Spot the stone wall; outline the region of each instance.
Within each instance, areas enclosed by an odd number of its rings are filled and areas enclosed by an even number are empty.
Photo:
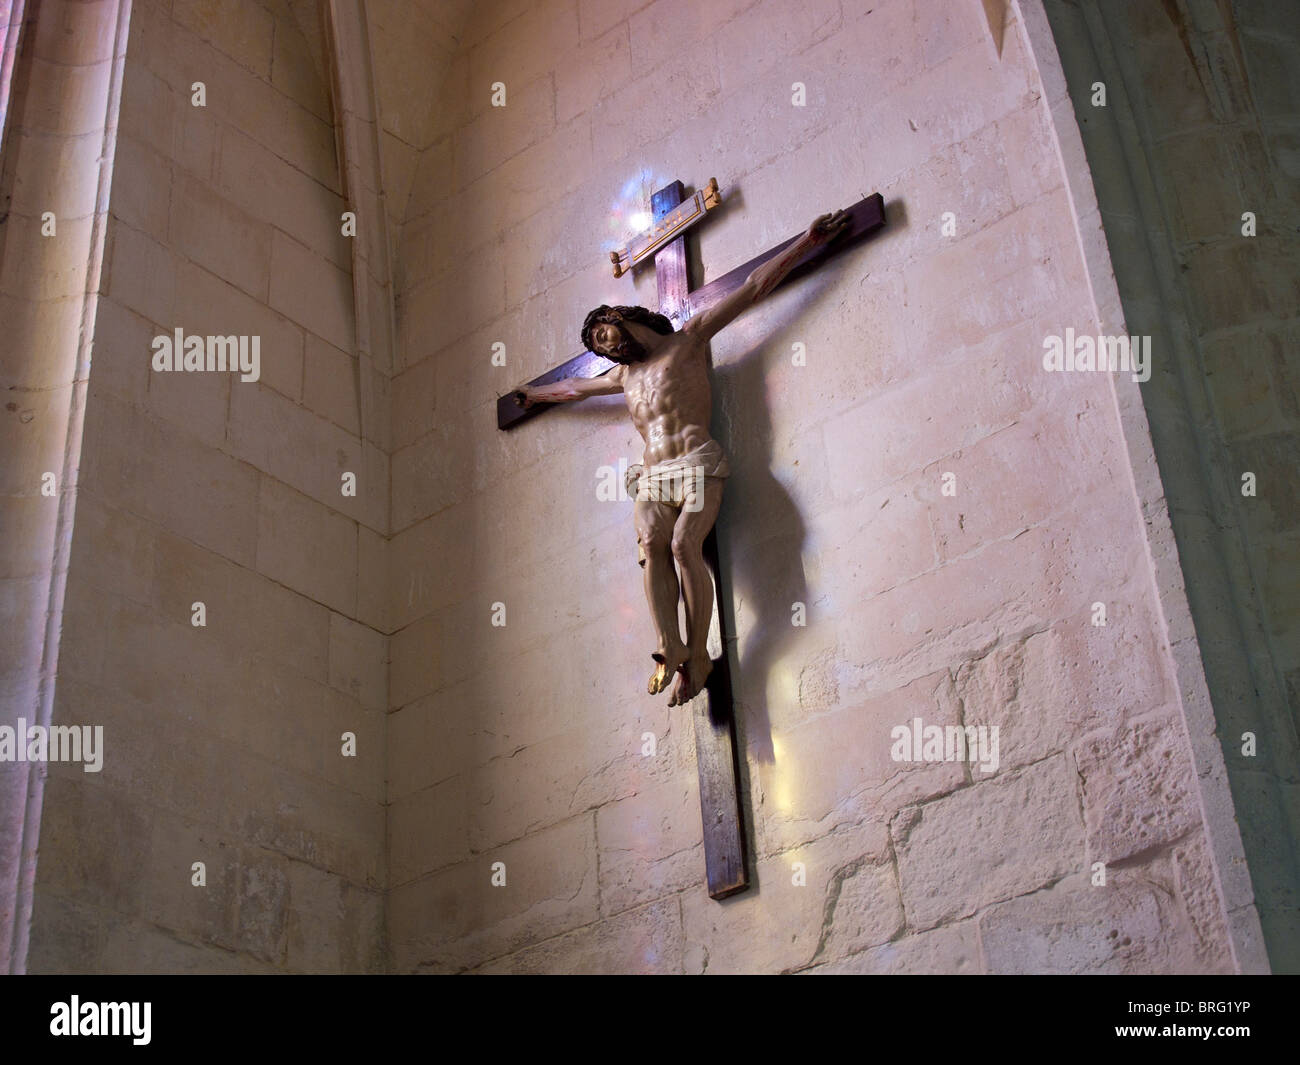
[[[1201,661],[1142,402],[1152,387],[1119,374],[1044,371],[1045,338],[1127,331],[1065,79],[1040,0],[1008,4],[1004,35],[992,34],[976,0],[562,0],[426,3],[377,0],[333,31],[314,0],[40,2],[30,13],[3,156],[0,298],[8,327],[5,512],[21,533],[5,540],[6,716],[104,727],[104,768],[2,766],[0,861],[9,967],[40,971],[1224,972],[1262,969],[1258,923],[1209,704]],[[733,462],[718,531],[738,629],[732,652],[754,887],[721,904],[706,897],[693,739],[685,712],[644,694],[651,640],[628,502],[603,500],[599,486],[641,450],[619,396],[566,406],[504,434],[495,428],[496,397],[578,351],[578,324],[597,302],[656,302],[652,275],[612,279],[607,257],[657,187],[718,177],[725,204],[692,234],[700,283],[873,191],[886,197],[887,229],[737,321],[714,342],[715,433]],[[155,337],[258,335],[260,379],[150,370]],[[917,725],[997,729],[997,755],[983,764],[901,755],[895,730]],[[367,231],[350,244],[339,216],[354,205]],[[57,241],[39,234],[47,199],[61,218]],[[394,280],[396,352],[382,317]]]
[[[115,148],[102,274],[88,285],[97,296],[89,377],[53,721],[104,726],[103,768],[91,775],[75,764],[51,764],[42,808],[27,971],[192,971],[371,970],[382,967],[382,890],[384,886],[383,725],[387,699],[382,565],[388,506],[387,455],[359,428],[350,244],[340,231],[343,210],[329,97],[296,15],[282,1],[214,5],[185,0],[134,0],[118,109],[98,138]],[[226,372],[153,372],[153,337],[184,334],[260,337],[260,376],[252,382]],[[37,40],[113,40],[97,21],[117,5],[44,0],[30,30]],[[69,158],[63,183],[85,181],[94,168]],[[357,757],[342,757],[343,732],[357,735]],[[206,863],[206,888],[191,884],[194,862]],[[355,496],[341,491],[348,472],[357,475]],[[193,625],[195,602],[204,604],[206,625]],[[26,265],[6,251],[6,272]]]
[[[1155,5],[1054,1],[1046,5],[1065,65],[1128,321],[1134,332],[1153,334],[1157,344],[1156,373],[1143,392],[1184,569],[1192,612],[1269,958],[1275,971],[1300,971],[1300,854],[1299,743],[1300,693],[1300,565],[1300,412],[1296,399],[1300,255],[1294,238],[1300,219],[1295,146],[1300,135],[1300,87],[1294,58],[1300,43],[1300,15],[1294,5],[1239,0]],[[1108,88],[1107,106],[1093,106],[1095,83]],[[1254,495],[1242,493],[1246,473],[1255,475]]]
[[[483,6],[470,19],[439,99],[444,106],[411,186],[399,252],[399,373],[394,382],[389,775],[390,951],[396,971],[1234,971],[1233,951],[1144,522],[1110,375],[1043,371],[1044,337],[1100,332],[1076,217],[1042,80],[1014,4],[999,57],[979,3],[737,0],[549,0]],[[578,324],[596,303],[655,302],[653,275],[613,280],[606,260],[651,192],[676,177],[697,187],[716,175],[726,204],[695,232],[705,282],[803,229],[814,215],[881,191],[890,223],[881,236],[745,316],[715,340],[715,433],[733,461],[719,528],[739,627],[734,663],[755,888],[720,905],[706,896],[692,734],[684,713],[644,694],[651,639],[628,503],[599,500],[601,473],[641,454],[619,396],[562,408],[505,434],[495,430],[496,397],[578,351]],[[955,762],[894,761],[891,730],[917,718],[927,725],[998,726],[1002,746],[995,772]]]

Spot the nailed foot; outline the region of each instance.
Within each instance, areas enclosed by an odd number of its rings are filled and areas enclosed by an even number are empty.
[[[685,647],[680,647],[674,651],[661,650],[652,653],[652,657],[659,665],[649,679],[647,686],[648,693],[652,695],[659,694],[668,687],[669,679],[682,668],[687,658],[687,653]]]
[[[690,659],[679,672],[669,699],[669,705],[684,705],[705,689],[707,678],[712,669],[712,663],[707,654]]]

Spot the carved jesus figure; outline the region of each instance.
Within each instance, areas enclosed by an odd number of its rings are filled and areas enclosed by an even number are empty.
[[[706,647],[713,606],[713,583],[701,549],[716,520],[729,467],[721,446],[710,435],[711,395],[707,364],[709,340],[731,321],[771,293],[806,252],[837,237],[849,221],[846,211],[819,216],[796,243],[752,272],[741,287],[676,330],[668,318],[641,307],[599,306],[586,317],[581,336],[584,348],[620,364],[601,377],[566,379],[543,387],[521,386],[513,391],[516,402],[526,408],[538,402],[560,403],[623,392],[633,423],[645,442],[643,465],[628,472],[636,475],[634,520],[644,566],[644,587],[656,633],[655,667],[646,689],[656,695],[672,684],[668,705],[684,705],[703,690],[712,666]],[[686,640],[682,641],[678,620],[679,593],[685,600]]]

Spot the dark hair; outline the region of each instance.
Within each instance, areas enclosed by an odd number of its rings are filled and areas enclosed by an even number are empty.
[[[591,331],[598,324],[613,322],[613,316],[616,312],[623,320],[641,324],[662,335],[674,333],[673,324],[667,317],[640,306],[615,306],[601,305],[590,312],[584,322],[581,334],[581,342],[586,350],[592,350]]]

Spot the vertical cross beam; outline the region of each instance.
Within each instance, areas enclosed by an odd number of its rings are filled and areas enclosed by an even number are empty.
[[[749,887],[739,789],[739,778],[728,648],[733,641],[733,630],[719,558],[715,523],[702,548],[714,582],[714,606],[721,643],[721,657],[715,660],[707,684],[707,699],[692,699],[708,891],[711,898],[720,899]],[[660,313],[681,319],[691,289],[684,234],[655,253],[655,264]],[[654,193],[652,204],[655,222],[681,202],[685,192],[679,180]]]

